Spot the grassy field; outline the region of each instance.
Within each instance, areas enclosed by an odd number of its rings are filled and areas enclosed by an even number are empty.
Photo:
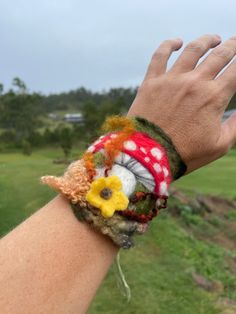
[[[214,194],[217,195],[223,195],[232,198],[236,198],[236,150],[232,150],[228,155],[214,162],[207,166],[202,168],[195,172],[194,172],[187,176],[182,178],[174,184],[175,186],[180,188],[186,191],[191,191]]]
[[[137,248],[121,253],[121,261],[122,267],[132,291],[131,301],[127,303],[117,286],[116,281],[115,266],[111,268],[93,303],[89,312],[91,314],[108,313],[151,314],[204,314],[223,313],[218,304],[222,298],[229,298],[236,301],[236,274],[231,271],[226,261],[228,257],[235,259],[236,253],[222,246],[200,239],[186,229],[181,221],[172,217],[165,211],[154,221],[148,234],[137,239]],[[28,157],[16,153],[8,154],[0,154],[0,231],[1,237],[53,197],[54,193],[47,188],[39,184],[39,177],[45,174],[60,174],[65,166],[52,164],[52,159],[61,156],[60,150],[49,150],[39,151]],[[193,194],[192,190],[199,192],[224,195],[232,198],[236,197],[236,151],[232,151],[230,154],[218,161],[176,182],[175,186]],[[210,279],[222,283],[224,288],[219,291],[209,292],[198,287],[191,276],[192,272],[197,272]],[[200,221],[195,227],[202,233],[213,228]]]

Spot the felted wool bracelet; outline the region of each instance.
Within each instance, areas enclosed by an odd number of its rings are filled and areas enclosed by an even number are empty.
[[[104,125],[104,134],[89,147],[81,159],[72,163],[62,177],[46,176],[41,178],[41,181],[61,193],[70,201],[73,212],[77,218],[90,224],[93,228],[110,237],[119,247],[128,248],[134,246],[133,235],[142,234],[146,232],[153,218],[157,216],[159,210],[166,207],[167,203],[169,186],[172,180],[179,178],[186,170],[186,166],[178,153],[169,137],[157,126],[142,118],[137,117],[133,119],[115,116],[107,119]]]

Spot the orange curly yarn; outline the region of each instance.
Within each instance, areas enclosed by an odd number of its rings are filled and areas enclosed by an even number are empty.
[[[90,179],[90,181],[92,181],[94,176],[96,175],[96,172],[94,164],[94,157],[92,153],[88,152],[87,152],[83,155],[82,159],[84,160],[84,164]]]
[[[44,176],[41,178],[41,182],[49,186],[63,195],[73,203],[79,203],[83,206],[86,206],[86,201],[85,197],[90,188],[91,182],[83,161],[84,160],[78,160],[69,165],[63,176],[59,177],[53,176]]]
[[[108,118],[103,125],[102,128],[105,132],[120,131],[117,137],[112,139],[111,141],[106,143],[104,147],[106,152],[106,159],[105,164],[108,169],[112,167],[115,158],[119,153],[122,150],[123,144],[135,130],[135,126],[132,120],[129,119],[125,117],[113,116],[109,118]]]

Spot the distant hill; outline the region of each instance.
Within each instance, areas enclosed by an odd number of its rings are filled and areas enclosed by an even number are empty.
[[[109,102],[113,103],[116,102],[120,103],[124,107],[128,109],[132,103],[136,95],[137,91],[137,87],[133,88],[112,88],[106,91],[96,92],[91,91],[83,87],[79,87],[81,88],[67,92],[56,94],[52,94],[47,96],[43,96],[42,106],[43,106],[45,111],[52,112],[58,110],[73,110],[77,111],[81,109],[82,105],[86,103],[94,103],[99,105],[105,102]],[[236,95],[234,95],[229,104],[226,110],[236,109]]]
[[[93,92],[83,87],[68,92],[64,92],[59,94],[52,94],[47,96],[43,96],[41,104],[44,110],[48,112],[52,112],[58,110],[72,110],[76,111],[80,110],[83,105],[87,103],[94,103],[98,105],[98,106],[103,103],[107,102],[108,103],[114,103],[114,102],[122,104],[122,107],[129,108],[134,99],[137,92],[137,88],[111,88],[110,90],[106,91],[97,92]]]

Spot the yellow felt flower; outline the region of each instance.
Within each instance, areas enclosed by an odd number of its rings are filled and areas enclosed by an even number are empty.
[[[122,183],[117,176],[111,176],[107,177],[103,177],[99,178],[92,182],[90,189],[86,196],[86,200],[93,206],[100,209],[103,216],[106,218],[112,217],[115,211],[121,210],[125,210],[127,208],[129,201],[126,195],[121,191],[122,187]]]

